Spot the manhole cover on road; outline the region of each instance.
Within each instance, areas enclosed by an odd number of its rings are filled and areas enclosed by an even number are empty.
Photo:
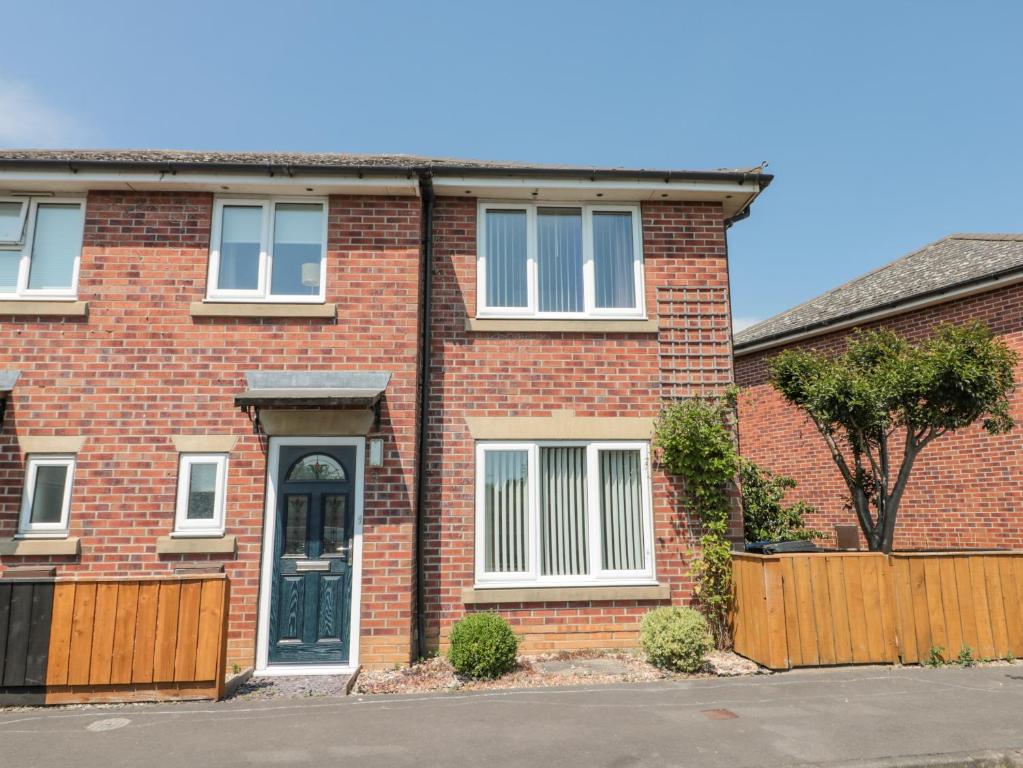
[[[103,732],[118,729],[126,726],[130,724],[131,720],[127,718],[110,718],[101,720],[95,721],[86,726],[86,730],[94,732]]]
[[[728,720],[738,718],[737,714],[727,709],[710,709],[706,710],[702,710],[701,713],[710,720]]]

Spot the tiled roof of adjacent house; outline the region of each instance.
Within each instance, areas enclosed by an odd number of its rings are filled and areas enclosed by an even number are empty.
[[[1016,272],[1023,272],[1023,234],[954,234],[920,249],[793,308],[772,317],[735,334],[734,347],[737,354],[746,348],[782,340],[792,335],[852,321],[858,317],[882,310],[896,309],[901,305],[998,278]]]
[[[169,166],[218,169],[271,168],[289,169],[350,170],[369,172],[414,172],[420,170],[431,170],[437,172],[505,172],[510,174],[537,175],[560,173],[572,175],[661,177],[670,178],[739,178],[756,175],[762,187],[766,187],[772,177],[762,172],[762,168],[698,170],[667,170],[546,164],[481,160],[468,160],[400,154],[237,152],[166,150],[27,149],[0,149],[0,166],[58,165],[121,166]]]

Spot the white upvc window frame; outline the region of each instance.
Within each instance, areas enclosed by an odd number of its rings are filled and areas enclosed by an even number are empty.
[[[241,197],[217,196],[214,201],[208,269],[206,300],[213,302],[292,303],[324,303],[326,296],[326,279],[327,273],[329,198],[321,196],[311,197]],[[289,294],[277,295],[270,294],[273,259],[274,224],[276,205],[289,203],[321,205],[323,217],[322,225],[319,292],[315,295],[308,294],[296,295]],[[253,290],[221,289],[217,287],[219,279],[221,239],[223,220],[223,208],[234,206],[260,208],[262,217],[258,282],[257,288]]]
[[[644,264],[641,209],[639,205],[608,204],[585,202],[543,202],[479,201],[477,208],[477,317],[486,318],[587,319],[643,319],[647,318],[644,279]],[[558,208],[581,209],[582,215],[583,284],[584,306],[582,312],[539,312],[538,226],[538,208]],[[489,210],[526,210],[527,282],[527,307],[491,307],[487,305],[486,215]],[[633,257],[635,304],[633,308],[597,308],[596,301],[593,230],[593,216],[595,212],[627,212],[632,215]]]
[[[23,198],[5,197],[0,198],[1,202],[19,202],[23,204],[20,243],[8,242],[0,243],[0,252],[20,252],[17,286],[15,291],[0,291],[0,300],[63,300],[74,301],[77,297],[82,245],[84,240],[85,198],[80,196],[44,196],[40,195]],[[78,245],[72,268],[71,285],[65,289],[29,289],[28,284],[30,275],[32,252],[35,240],[37,211],[40,204],[77,205],[82,213],[82,229],[79,233]]]
[[[653,533],[652,488],[650,474],[650,445],[648,441],[529,440],[525,441],[480,441],[476,443],[475,544],[475,587],[484,588],[653,585],[657,583]],[[544,576],[539,572],[541,562],[539,456],[540,449],[548,447],[586,447],[588,552],[589,574]],[[486,454],[493,451],[527,451],[528,546],[527,555],[528,570],[516,573],[487,573],[485,569],[485,496]],[[600,492],[599,480],[600,476],[599,452],[609,450],[638,450],[640,455],[645,567],[634,571],[604,570],[601,565]]]
[[[226,501],[228,462],[228,455],[224,453],[195,452],[179,454],[179,461],[175,519],[173,537],[216,537],[224,535],[226,528]],[[189,520],[188,515],[188,498],[192,467],[196,464],[215,464],[217,468],[214,501],[214,517],[209,520]]]
[[[14,250],[19,251],[23,248],[26,233],[25,230],[30,199],[27,197],[16,197],[0,196],[0,203],[14,203],[20,206],[18,237],[14,240],[0,240],[0,250]]]
[[[76,456],[72,454],[29,454],[26,459],[26,468],[17,538],[67,538],[69,531],[70,505],[76,465]],[[66,474],[63,496],[60,521],[56,523],[33,523],[31,519],[32,507],[34,500],[37,471],[40,466],[66,466],[68,470]]]

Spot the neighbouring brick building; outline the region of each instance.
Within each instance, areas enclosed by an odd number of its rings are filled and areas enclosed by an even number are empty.
[[[537,166],[393,156],[12,150],[0,152],[0,574],[141,576],[222,569],[231,580],[228,662],[270,673],[318,672],[401,663],[443,643],[452,622],[469,610],[494,609],[507,616],[530,648],[616,646],[635,642],[637,617],[654,605],[689,601],[688,559],[695,540],[672,485],[649,455],[652,425],[663,399],[720,392],[732,379],[726,228],[744,215],[771,177],[752,171],[672,172]]]
[[[774,472],[794,476],[799,485],[788,498],[804,500],[818,510],[808,523],[832,537],[835,523],[856,524],[855,515],[845,507],[846,488],[815,426],[769,386],[768,362],[784,348],[802,348],[840,354],[854,330],[886,327],[916,342],[926,337],[941,325],[983,321],[1012,348],[1023,353],[1023,234],[959,234],[938,241],[818,297],[734,335],[736,383],[743,389],[738,402],[741,454]],[[899,514],[895,543],[897,548],[970,547],[1023,547],[1023,428],[992,437],[976,426],[939,438],[918,456]],[[1012,397],[1012,416],[1023,424],[1023,392],[1017,388]]]

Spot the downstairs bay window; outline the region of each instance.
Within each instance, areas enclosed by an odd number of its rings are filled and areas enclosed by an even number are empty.
[[[652,517],[648,468],[648,444],[639,442],[484,442],[477,445],[476,532],[476,583],[480,586],[649,584],[654,582]]]

